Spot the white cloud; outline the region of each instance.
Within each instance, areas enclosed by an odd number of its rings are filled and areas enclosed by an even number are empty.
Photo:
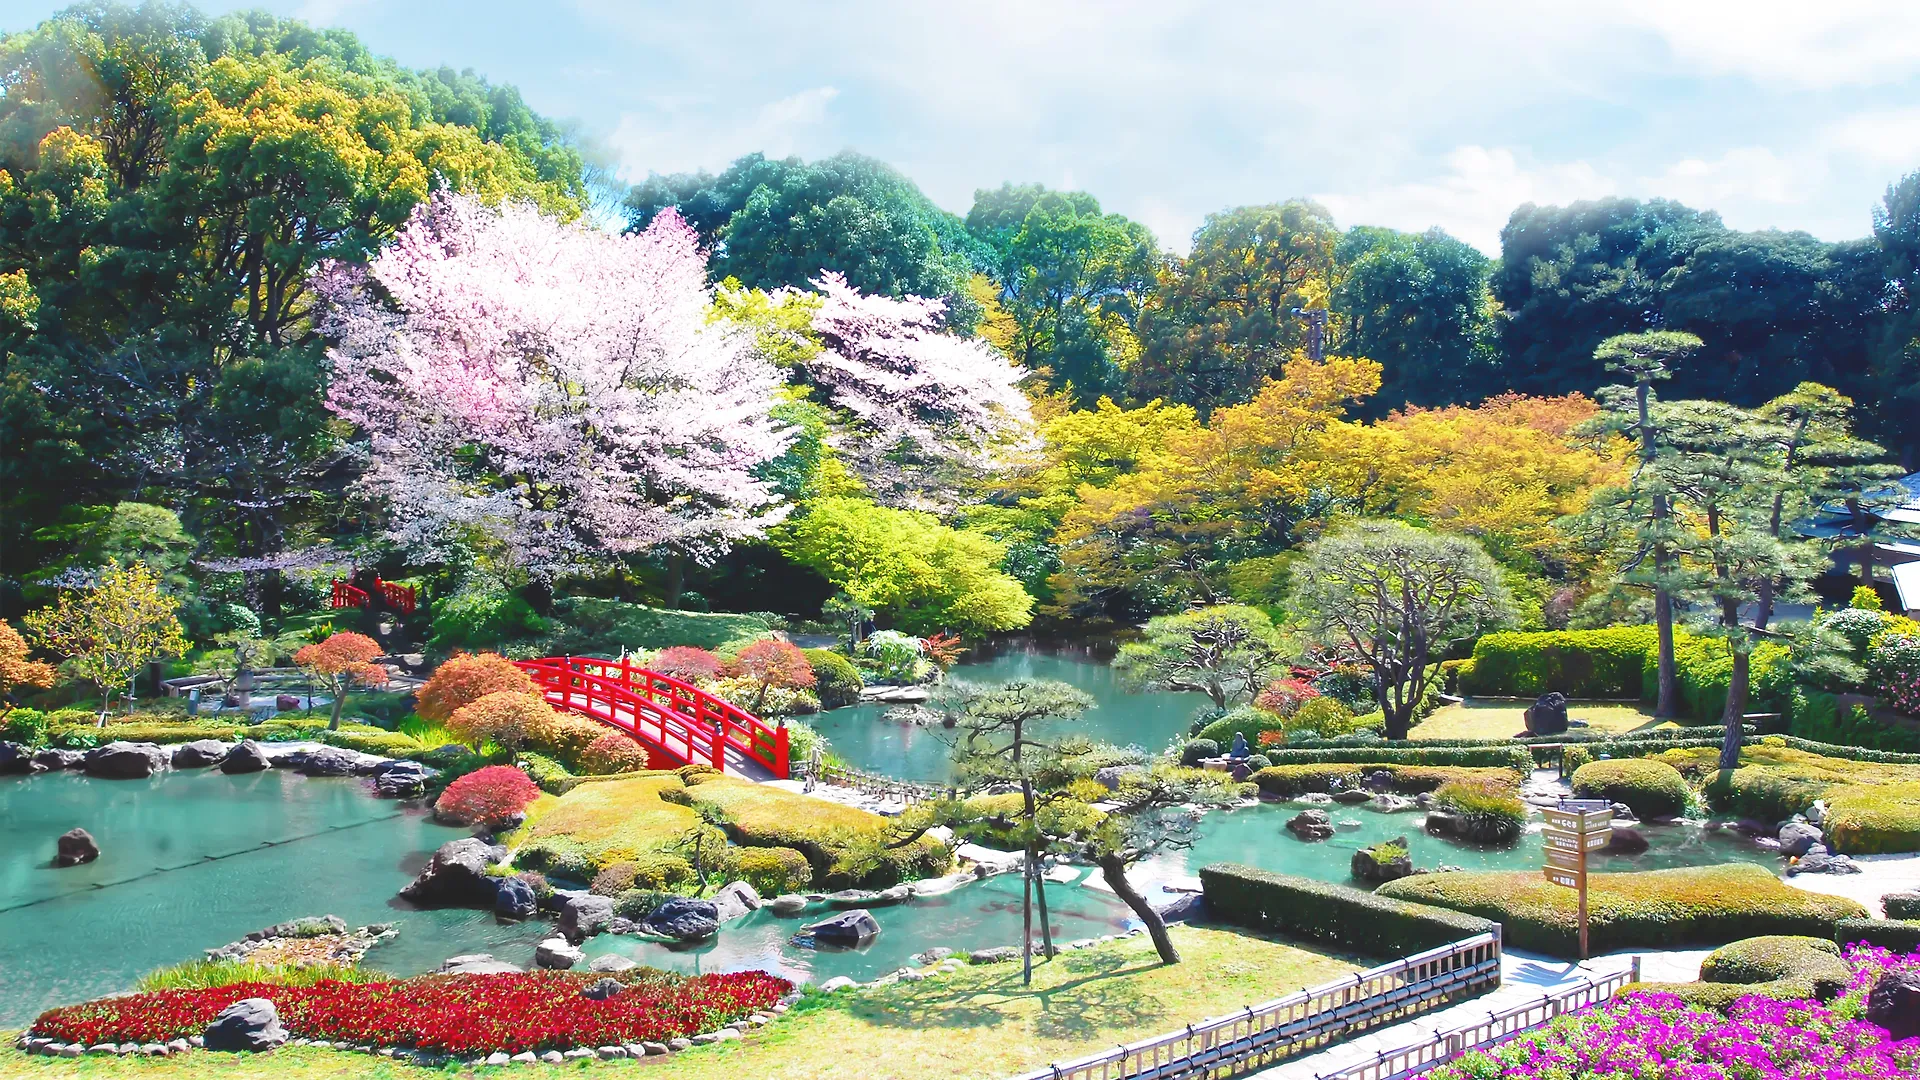
[[[743,154],[758,150],[776,158],[800,152],[818,153],[830,131],[829,105],[840,95],[834,86],[819,86],[764,103],[742,121],[732,126],[716,126],[711,118],[715,101],[685,96],[656,99],[647,113],[623,113],[608,140],[618,156],[623,177],[638,182],[650,172],[669,173],[721,168]]]
[[[1612,13],[1656,32],[1677,56],[1714,74],[1745,76],[1770,85],[1783,83],[1809,87],[1862,85],[1909,80],[1920,67],[1920,5],[1908,0],[1824,0],[1818,4],[1796,0],[1615,0]],[[1582,5],[1582,12],[1603,13],[1607,5]]]
[[[1776,207],[1790,207],[1808,198],[1812,184],[1826,170],[1820,162],[1802,157],[1798,160],[1785,159],[1764,146],[1735,148],[1710,161],[1697,157],[1685,158],[1634,184],[1635,191],[1672,199],[1697,207],[1720,208],[1730,205],[1766,204]]]
[[[1529,202],[1551,204],[1615,194],[1618,185],[1585,161],[1536,165],[1524,162],[1511,148],[1470,145],[1451,150],[1444,159],[1445,171],[1425,177],[1357,192],[1316,194],[1342,225],[1379,225],[1419,232],[1435,225],[1490,254],[1499,252],[1499,232],[1516,206]]]

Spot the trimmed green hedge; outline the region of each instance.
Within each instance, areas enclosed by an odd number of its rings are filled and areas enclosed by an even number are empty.
[[[1836,920],[1862,917],[1866,911],[1853,901],[1803,891],[1783,883],[1771,871],[1756,865],[1734,864],[1629,873],[1589,874],[1590,950],[1596,954],[1632,948],[1716,945],[1748,937],[1779,934],[1831,937]],[[1377,895],[1431,904],[1503,922],[1507,947],[1572,958],[1579,948],[1576,891],[1548,883],[1538,871],[1514,872],[1456,872],[1408,877],[1382,885]]]
[[[1278,797],[1291,797],[1310,792],[1328,792],[1335,789],[1334,781],[1339,780],[1339,788],[1364,788],[1367,775],[1376,771],[1386,771],[1392,776],[1392,789],[1405,795],[1433,791],[1450,782],[1477,784],[1495,783],[1516,790],[1521,776],[1508,769],[1473,768],[1450,766],[1412,766],[1375,763],[1360,764],[1329,763],[1325,764],[1273,766],[1256,771],[1249,777],[1263,793]]]
[[[1439,746],[1428,748],[1418,743],[1400,743],[1321,749],[1276,748],[1264,751],[1275,766],[1341,763],[1363,765],[1405,765],[1488,768],[1506,768],[1528,773],[1534,766],[1532,754],[1524,745]]]
[[[1685,810],[1692,797],[1692,792],[1684,776],[1672,766],[1660,761],[1644,759],[1594,761],[1580,767],[1573,773],[1570,782],[1575,795],[1582,798],[1596,798],[1627,805],[1638,818],[1653,819],[1677,817]]]
[[[1675,994],[1692,1005],[1723,1011],[1739,998],[1751,995],[1783,1001],[1810,1000],[1828,1001],[1845,991],[1851,974],[1836,943],[1825,938],[1797,936],[1764,936],[1735,942],[1712,952],[1701,964],[1701,981],[1693,983],[1635,983],[1622,992],[1661,992]]]
[[[1228,923],[1327,942],[1379,956],[1400,957],[1497,929],[1491,921],[1419,903],[1391,899],[1351,887],[1234,864],[1213,864],[1199,870],[1208,911],[1215,918]]]
[[[1920,851],[1920,782],[1905,784],[1850,785],[1831,788],[1826,792],[1827,808],[1826,829],[1836,851],[1848,854],[1876,854]]]
[[[1793,692],[1788,710],[1788,734],[1805,739],[1890,752],[1909,753],[1920,749],[1920,733],[1876,722],[1862,706],[1854,705],[1842,711],[1837,695],[1823,691],[1802,687]]]
[[[1640,626],[1587,630],[1531,632],[1505,632],[1483,635],[1474,646],[1471,665],[1460,668],[1458,685],[1466,695],[1497,695],[1534,696],[1556,691],[1574,698],[1640,698],[1645,657],[1656,648],[1657,638],[1653,626]]]
[[[1836,922],[1832,935],[1833,940],[1844,947],[1863,942],[1899,953],[1920,951],[1920,921],[1864,918],[1844,918]]]

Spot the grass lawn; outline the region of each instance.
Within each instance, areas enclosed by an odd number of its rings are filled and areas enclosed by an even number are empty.
[[[633,1074],[656,1080],[942,1080],[970,1077],[992,1080],[1175,1028],[1339,977],[1362,965],[1247,933],[1184,926],[1173,929],[1184,962],[1170,968],[1161,966],[1144,936],[1062,955],[1036,967],[1033,987],[1021,988],[1019,964],[982,965],[920,982],[806,999],[778,1023],[740,1043],[698,1049],[648,1062],[596,1062],[564,1069],[567,1076]],[[311,1080],[340,1077],[422,1077],[429,1071],[356,1054],[296,1047],[257,1057],[195,1052],[174,1059],[102,1058],[60,1059],[21,1055],[9,1042],[0,1052],[0,1077],[124,1077]],[[459,1071],[508,1075],[512,1068]]]
[[[1490,701],[1468,699],[1462,703],[1443,706],[1411,730],[1410,737],[1415,740],[1478,738],[1508,738],[1525,730],[1524,713],[1529,703],[1514,701]],[[1635,705],[1622,703],[1571,701],[1568,707],[1569,719],[1586,721],[1592,731],[1613,734],[1664,726],[1650,712]]]

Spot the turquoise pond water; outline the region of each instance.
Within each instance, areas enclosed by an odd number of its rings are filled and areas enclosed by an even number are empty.
[[[200,771],[163,774],[150,780],[108,781],[64,773],[0,781],[0,1029],[21,1026],[44,1008],[129,988],[141,972],[190,959],[259,927],[300,915],[334,913],[353,923],[396,921],[401,933],[369,954],[369,964],[401,975],[430,970],[449,955],[488,951],[514,963],[530,964],[534,943],[551,932],[547,923],[500,924],[487,912],[413,909],[395,896],[437,846],[464,833],[434,824],[424,813],[370,797],[362,780],[305,778],[276,771],[237,777]],[[617,951],[644,963],[688,972],[766,968],[797,978],[872,977],[902,966],[912,953],[936,945],[965,949],[1018,943],[1020,920],[1018,880],[1002,876],[898,907],[873,909],[883,933],[864,950],[814,953],[786,943],[802,921],[757,913],[729,924],[713,942],[685,951],[608,935],[587,942],[588,956]],[[1302,807],[1274,803],[1208,816],[1189,851],[1168,854],[1134,871],[1147,890],[1209,862],[1232,861],[1341,882],[1355,848],[1407,834],[1417,866],[1451,864],[1470,869],[1532,869],[1541,863],[1537,831],[1507,849],[1479,849],[1425,836],[1417,812],[1391,815],[1332,806],[1334,819],[1358,824],[1317,845],[1300,842],[1282,827]],[[1085,728],[1099,737],[1157,748],[1185,727],[1195,699],[1180,695],[1124,695],[1101,661],[1023,652],[972,666],[973,678],[1067,677],[1102,700]],[[871,768],[926,778],[937,777],[945,744],[922,742],[931,732],[878,721],[869,709],[848,709],[826,716],[840,751]],[[1656,849],[1634,859],[1608,858],[1601,869],[1621,870],[1745,861],[1777,866],[1777,858],[1727,834],[1680,825],[1647,829]],[[1126,928],[1128,911],[1079,870],[1079,881],[1047,886],[1056,935],[1071,940]],[[86,827],[102,844],[100,861],[59,871],[50,866],[54,837],[75,826]]]

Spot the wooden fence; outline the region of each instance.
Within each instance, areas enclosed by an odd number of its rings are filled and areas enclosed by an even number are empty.
[[[805,770],[808,785],[816,783],[853,789],[862,794],[884,799],[892,799],[907,803],[951,798],[957,796],[957,789],[896,779],[816,759],[800,767]]]
[[[1497,933],[1478,935],[1246,1009],[1241,1013],[1207,1020],[1182,1030],[1023,1074],[1015,1080],[1171,1080],[1175,1078],[1222,1078],[1263,1067],[1348,1036],[1412,1016],[1454,999],[1491,990],[1500,983],[1501,944]]]
[[[1638,956],[1631,970],[1609,974],[1596,980],[1584,979],[1579,983],[1500,1010],[1490,1011],[1487,1018],[1464,1026],[1437,1032],[1425,1041],[1375,1054],[1368,1058],[1316,1075],[1316,1080],[1404,1080],[1437,1067],[1465,1053],[1497,1044],[1569,1013],[1607,1001],[1625,984],[1639,980]]]

